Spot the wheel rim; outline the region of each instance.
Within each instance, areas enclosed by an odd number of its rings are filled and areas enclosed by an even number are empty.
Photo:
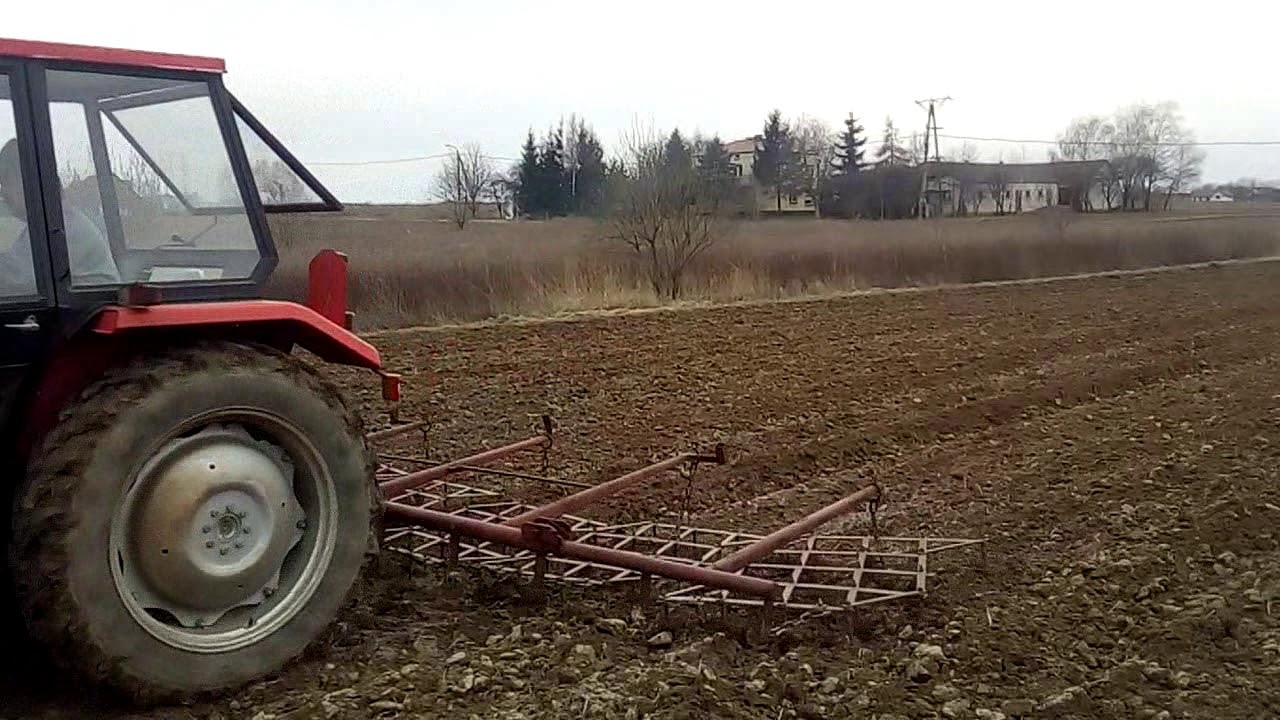
[[[292,422],[254,409],[220,410],[191,420],[152,447],[146,461],[131,473],[128,487],[111,522],[109,557],[116,590],[134,619],[153,636],[175,648],[199,652],[224,652],[251,645],[274,633],[304,608],[327,571],[336,541],[337,504],[334,483],[317,449]]]

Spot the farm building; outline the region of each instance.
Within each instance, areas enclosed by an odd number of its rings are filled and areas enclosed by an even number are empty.
[[[755,152],[759,137],[736,140],[726,143],[725,147],[733,174],[742,186],[754,186],[756,205],[755,210],[762,214],[779,214],[778,200],[772,188],[762,186],[756,180],[753,173],[753,167]],[[801,214],[815,215],[817,211],[814,197],[808,193],[801,192],[790,194],[784,194],[781,199],[781,215]],[[807,166],[812,168],[816,174],[820,160],[816,152],[803,159]]]
[[[1086,209],[1102,204],[1097,182],[1106,167],[1106,160],[1092,161],[1065,161],[1041,163],[971,163],[951,162],[931,163],[924,167],[928,173],[927,195],[930,216],[1015,214],[1058,205]]]
[[[1231,195],[1219,190],[1211,192],[1204,192],[1193,195],[1192,200],[1196,202],[1234,202],[1235,198]]]

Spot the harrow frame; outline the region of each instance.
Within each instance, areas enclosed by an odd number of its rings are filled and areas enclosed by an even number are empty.
[[[872,483],[771,533],[735,531],[663,522],[610,523],[577,515],[595,503],[668,472],[679,471],[690,479],[699,465],[728,463],[723,445],[709,453],[685,452],[596,485],[495,467],[496,463],[535,451],[543,452],[544,472],[553,434],[552,419],[543,415],[539,434],[451,461],[437,462],[401,453],[381,451],[378,478],[386,513],[385,547],[429,564],[468,564],[528,578],[539,587],[548,579],[583,585],[635,585],[643,597],[652,599],[656,577],[662,584],[656,597],[664,602],[774,607],[804,611],[840,611],[886,601],[927,596],[931,554],[984,543],[986,539],[887,537],[874,532],[875,512],[885,495],[882,486]],[[526,505],[493,488],[458,480],[462,475],[528,481],[572,488],[577,491],[539,506]],[[820,529],[865,507],[872,517],[872,534],[818,534]],[[422,430],[424,445],[428,435],[425,423],[411,421],[368,435],[378,445]]]

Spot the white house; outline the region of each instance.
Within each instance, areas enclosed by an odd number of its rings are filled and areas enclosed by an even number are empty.
[[[724,143],[732,173],[742,185],[755,186],[756,210],[761,213],[779,213],[778,200],[773,189],[761,186],[754,178],[753,165],[758,138],[746,138]],[[781,199],[781,211],[782,215],[801,214],[817,214],[815,200],[809,193],[784,194]],[[820,157],[814,152],[801,161],[816,172]]]

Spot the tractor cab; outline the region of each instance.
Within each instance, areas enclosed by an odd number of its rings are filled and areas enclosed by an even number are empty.
[[[117,300],[121,288],[139,284],[159,288],[166,302],[255,297],[278,260],[265,219],[265,212],[340,210],[338,201],[262,126],[222,83],[223,62],[212,59],[0,39],[0,272],[0,304],[10,308],[80,308]]]
[[[134,324],[236,323],[256,317],[261,323],[299,315],[299,306],[229,307],[228,301],[255,301],[278,260],[265,215],[273,212],[341,210],[340,202],[224,87],[222,59],[0,38],[0,420],[7,416],[20,384],[33,382],[29,369],[47,363],[53,348],[122,305],[162,305],[176,313],[166,322],[155,312]],[[330,263],[328,298],[321,315],[341,329],[350,326],[345,311],[345,264]],[[298,328],[324,342],[333,338],[328,325],[315,332],[316,318],[308,315],[286,332],[277,321],[269,329],[284,349],[298,340]],[[182,314],[179,308],[213,301],[224,307],[212,316]]]

